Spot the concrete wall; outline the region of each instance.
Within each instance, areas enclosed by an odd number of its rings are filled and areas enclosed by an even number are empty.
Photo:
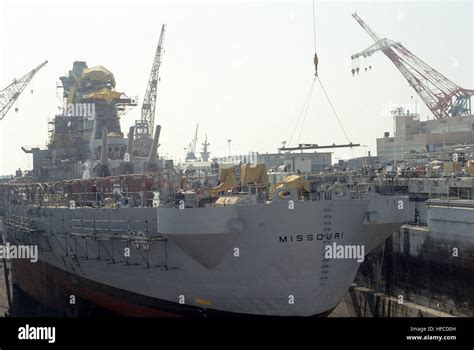
[[[402,295],[405,300],[439,311],[456,316],[474,316],[474,252],[474,239],[470,240],[453,235],[448,232],[441,233],[431,232],[425,227],[421,227],[405,225],[401,231],[387,240],[384,246],[378,248],[369,254],[360,268],[355,280],[357,284],[395,297]],[[453,255],[454,247],[458,249],[457,257]]]
[[[346,295],[340,303],[328,317],[450,317],[451,315],[441,311],[433,309],[407,301],[400,302],[401,300],[395,297],[380,293],[368,288],[358,286],[353,284]]]

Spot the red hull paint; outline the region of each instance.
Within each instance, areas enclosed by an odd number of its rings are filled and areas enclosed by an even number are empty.
[[[40,261],[32,263],[27,260],[12,260],[12,273],[14,282],[19,288],[42,304],[58,311],[67,312],[71,310],[71,305],[69,304],[70,296],[74,295],[86,301],[111,311],[120,316],[133,317],[201,317],[205,316],[218,317],[224,316],[229,317],[261,317],[256,315],[244,314],[207,309],[203,309],[193,306],[176,303],[146,296],[111,287],[73,274]],[[332,310],[313,316],[326,317]]]
[[[121,316],[136,317],[176,317],[180,315],[159,309],[160,300],[137,295],[139,302],[135,302],[134,294],[101,284],[79,277],[42,262],[32,263],[26,260],[14,260],[12,263],[12,272],[15,284],[22,290],[45,306],[61,311],[65,311],[72,306],[69,304],[70,296],[74,295],[92,303],[114,312]]]

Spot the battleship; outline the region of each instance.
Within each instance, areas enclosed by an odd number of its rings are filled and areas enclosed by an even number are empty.
[[[331,192],[325,192],[326,199],[297,201],[291,211],[286,202],[261,203],[181,209],[173,206],[165,207],[98,208],[84,207],[68,208],[59,204],[38,206],[15,205],[8,209],[5,218],[7,240],[13,244],[36,244],[40,250],[39,264],[13,259],[12,268],[14,282],[29,295],[52,307],[67,306],[68,295],[75,295],[121,314],[155,316],[183,314],[210,315],[216,312],[262,315],[291,315],[308,316],[326,313],[336,306],[349,287],[359,267],[357,260],[336,259],[332,260],[324,258],[324,246],[334,241],[340,244],[373,246],[379,235],[390,235],[395,225],[400,225],[405,219],[403,214],[398,214],[398,223],[393,215],[403,197],[386,199],[354,198],[346,191],[339,197]],[[305,241],[296,240],[292,243],[281,242],[289,231],[308,235]],[[368,212],[392,219],[391,223],[365,222]],[[369,227],[389,225],[390,229],[378,229],[375,238]]]
[[[139,104],[137,99],[117,90],[115,75],[103,66],[89,67],[86,62],[76,61],[67,75],[60,78],[64,102],[62,112],[51,119],[49,143],[46,147],[23,147],[33,158],[33,168],[0,181],[0,210],[4,231],[3,240],[9,245],[38,246],[38,262],[13,258],[11,263],[14,286],[47,306],[62,312],[70,311],[72,299],[91,303],[122,316],[307,316],[327,315],[340,304],[354,282],[375,290],[385,292],[452,315],[472,315],[472,285],[469,281],[472,246],[470,240],[474,169],[468,144],[472,144],[472,115],[466,95],[474,93],[449,81],[447,95],[456,93],[456,99],[447,103],[440,94],[443,110],[430,109],[437,119],[422,122],[415,113],[398,109],[393,115],[395,128],[393,137],[387,132],[377,142],[378,157],[366,157],[366,166],[358,173],[332,164],[322,153],[304,153],[304,150],[356,146],[352,144],[324,146],[301,144],[297,147],[282,147],[269,163],[262,157],[244,157],[231,164],[222,159],[210,159],[206,134],[201,160],[196,155],[197,134],[187,149],[186,162],[177,164],[161,155],[160,136],[163,128],[154,121],[165,26],[163,26],[141,110],[141,118],[123,132],[120,117]],[[352,75],[359,74],[359,58],[381,51],[391,59],[409,51],[399,43],[372,35],[375,45],[353,56]],[[364,252],[366,259],[328,256],[327,248],[338,246]],[[43,64],[16,82],[24,86]],[[374,33],[355,13],[353,17],[369,34]],[[419,65],[421,61],[413,55],[401,61]],[[420,74],[424,81],[432,81],[421,71],[408,71],[412,75]],[[433,276],[443,276],[444,284],[434,283]],[[318,58],[315,54],[316,81],[318,72]],[[453,248],[461,254],[453,259]],[[453,292],[457,286],[462,286],[462,292]],[[446,131],[445,123],[454,131]]]
[[[82,12],[80,6],[38,4],[24,26],[37,28],[28,37],[16,35],[14,23],[5,48],[5,78],[0,89],[0,251],[0,348],[74,342],[83,346],[131,342],[136,347],[156,339],[157,331],[194,341],[212,332],[235,331],[226,322],[244,322],[237,337],[262,334],[255,322],[271,322],[274,333],[309,334],[345,342],[347,348],[392,342],[405,346],[460,348],[472,338],[467,326],[474,318],[474,119],[468,62],[469,55],[464,51],[469,17],[466,4],[451,6],[371,5],[323,6],[315,1],[274,7],[166,4],[112,7],[104,3]],[[420,27],[419,18],[425,18],[421,26],[446,44],[444,52],[414,29]],[[383,27],[387,36],[379,34],[365,22],[365,12]],[[58,33],[57,22],[64,18],[81,25]],[[336,50],[320,35],[329,32],[345,46]],[[6,5],[11,18],[22,18],[26,8]],[[447,15],[460,19],[446,30],[436,30]],[[243,33],[235,25],[235,16],[248,18]],[[432,66],[417,56],[431,50]],[[70,43],[66,52],[52,37]],[[108,20],[106,33],[103,21],[90,21],[91,15]],[[286,41],[289,49],[282,51],[280,39],[300,38]],[[78,322],[88,334],[77,338]],[[47,49],[46,58],[35,55]],[[17,45],[30,41],[41,45]],[[174,27],[161,26],[164,19]]]
[[[163,27],[142,109],[142,119],[133,124],[125,138],[120,125],[120,115],[137,104],[136,100],[116,90],[115,76],[103,66],[88,67],[86,62],[76,61],[68,75],[60,78],[66,105],[61,113],[52,119],[50,141],[46,148],[22,148],[33,155],[33,169],[0,184],[0,192],[5,241],[12,245],[33,245],[39,247],[38,263],[15,259],[10,262],[14,285],[43,304],[61,312],[70,308],[72,299],[87,301],[123,316],[203,316],[224,315],[305,316],[326,315],[336,307],[348,290],[360,266],[360,259],[328,258],[325,252],[327,246],[363,247],[367,255],[409,219],[408,196],[395,194],[381,195],[370,188],[338,183],[322,183],[319,179],[294,172],[281,182],[269,183],[266,166],[262,164],[241,164],[224,167],[216,164],[197,179],[158,154],[161,126],[154,123],[157,82],[165,27]]]

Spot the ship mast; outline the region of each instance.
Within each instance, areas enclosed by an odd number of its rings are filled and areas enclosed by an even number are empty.
[[[210,144],[207,139],[207,133],[205,136],[205,140],[202,144],[203,147],[201,153],[200,151],[202,160],[203,161],[207,162],[209,160],[210,152],[208,151],[208,147]]]

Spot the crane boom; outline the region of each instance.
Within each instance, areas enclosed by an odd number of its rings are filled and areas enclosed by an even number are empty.
[[[158,44],[154,58],[148,82],[147,88],[145,94],[141,112],[141,121],[147,125],[150,133],[154,128],[154,124],[156,103],[157,93],[157,87],[159,79],[159,70],[163,53],[163,46],[166,28],[166,24],[163,24]]]
[[[195,153],[196,153],[196,149],[198,134],[198,130],[199,124],[197,124],[195,132],[195,135],[193,139],[192,146],[192,152]]]
[[[19,79],[16,79],[4,89],[0,91],[0,120],[2,120],[5,116],[11,107],[18,98],[25,88],[33,78],[36,73],[44,66],[49,62],[45,61]]]
[[[382,40],[380,39],[382,38],[366,24],[357,14],[358,13],[353,13],[352,16],[364,29],[375,42]]]
[[[352,60],[357,60],[361,57],[368,57],[377,51],[381,51],[387,56],[403,75],[410,85],[417,93],[434,116],[438,119],[460,116],[466,116],[471,115],[471,96],[474,96],[474,90],[465,89],[459,86],[437,71],[419,58],[406,48],[400,43],[386,38],[381,39],[357,14],[352,14],[356,20],[375,42],[368,48],[358,53],[351,56]],[[359,72],[359,66],[351,72]]]

